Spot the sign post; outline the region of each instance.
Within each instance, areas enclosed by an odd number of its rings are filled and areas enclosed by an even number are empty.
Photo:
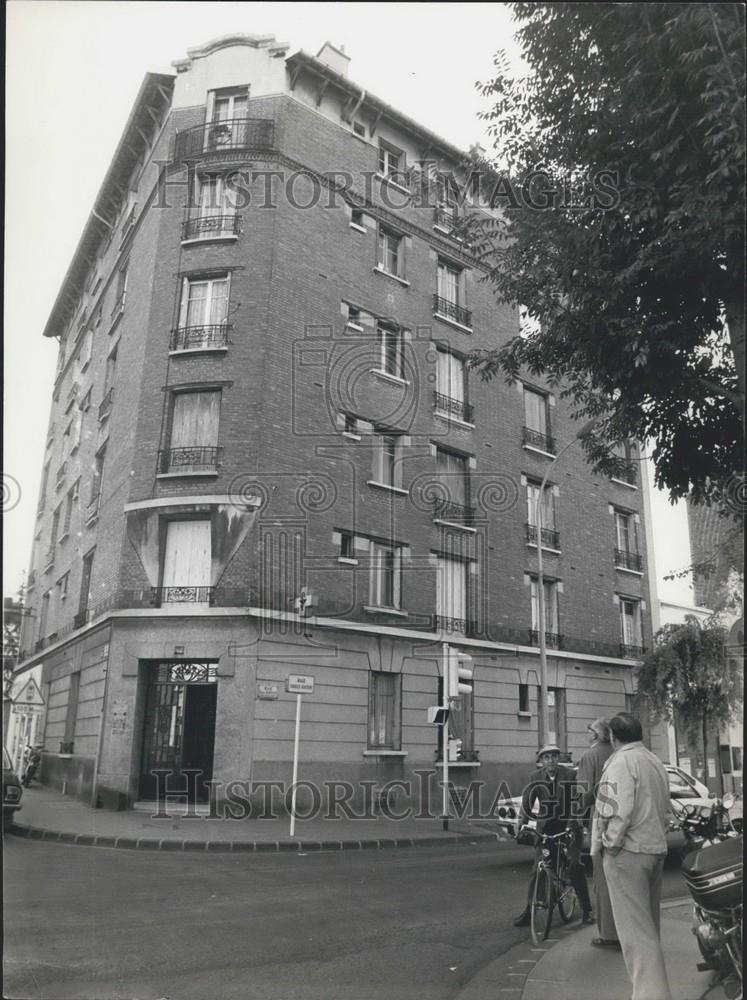
[[[442,725],[442,814],[443,830],[447,831],[449,827],[448,781],[449,768],[448,755],[448,734],[449,730],[448,719],[448,710],[450,706],[450,648],[448,643],[443,642],[443,690],[442,705],[446,709],[445,720]]]
[[[300,726],[302,695],[306,693],[313,693],[314,685],[314,678],[306,675],[289,675],[286,681],[286,692],[296,693],[296,707],[292,782],[291,797],[290,837],[293,837],[295,832],[296,808],[296,801],[299,749],[300,733]]]

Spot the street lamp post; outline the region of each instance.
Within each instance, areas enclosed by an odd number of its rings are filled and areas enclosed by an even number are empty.
[[[586,422],[575,435],[553,458],[549,464],[542,479],[535,505],[535,520],[537,535],[537,563],[538,567],[537,584],[537,593],[540,669],[540,699],[539,730],[538,734],[540,747],[548,741],[549,727],[546,638],[545,632],[546,624],[542,547],[542,501],[549,474],[557,461],[576,441],[584,439],[597,422],[597,417]]]

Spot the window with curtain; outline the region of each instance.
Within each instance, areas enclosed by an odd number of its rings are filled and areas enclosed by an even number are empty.
[[[558,586],[557,581],[544,580],[545,632],[557,635],[559,631]],[[532,576],[531,583],[531,627],[533,632],[539,632],[538,578]]]
[[[626,646],[642,647],[642,634],[640,608],[640,601],[627,598],[620,598],[621,643]]]
[[[547,396],[524,387],[525,425],[528,429],[545,436],[549,436],[549,428]]]
[[[552,485],[546,485],[543,494],[540,506],[542,527],[554,531],[556,528],[554,494]],[[537,501],[539,497],[540,483],[527,482],[527,507],[528,525],[537,527]]]
[[[375,482],[385,485],[401,488],[402,484],[402,463],[400,457],[401,435],[383,431],[378,431],[376,435],[374,454],[373,478]]]
[[[401,675],[376,671],[371,671],[369,675],[368,734],[368,748],[373,749],[382,749],[399,750],[401,746],[401,726],[400,722],[401,704]]]
[[[463,507],[469,506],[468,460],[466,456],[461,455],[439,448],[436,452],[436,466],[438,479],[444,488],[447,503],[456,504]]]
[[[615,515],[616,538],[617,548],[626,553],[638,553],[638,544],[637,529],[633,515],[627,512],[616,510]]]
[[[399,609],[401,600],[401,546],[391,543],[371,541],[370,546],[370,592],[369,597],[371,605],[375,607]]]
[[[220,398],[220,390],[176,393],[174,397],[168,463],[170,468],[214,468],[217,462],[217,448],[219,428]]]
[[[468,577],[469,565],[466,561],[446,556],[438,556],[437,586],[437,614],[440,626],[462,633],[466,632],[468,615]]]
[[[467,402],[467,371],[463,359],[447,350],[439,348],[437,354],[437,392],[447,399],[441,402],[450,412],[454,409],[454,415],[462,419],[466,419],[465,407]],[[446,400],[452,401],[447,404]],[[454,403],[458,404],[455,408]]]
[[[380,226],[378,236],[378,266],[388,273],[403,278],[404,268],[404,256],[402,252],[403,239],[401,235]]]
[[[461,270],[447,263],[440,261],[437,268],[437,294],[439,298],[452,305],[458,306],[462,304],[462,292],[461,288],[462,276]]]
[[[404,340],[402,331],[391,327],[379,326],[378,331],[378,340],[380,364],[380,369],[387,374],[400,378],[404,378]]]
[[[222,325],[228,320],[229,276],[224,275],[219,277],[208,279],[184,279],[182,293],[179,322],[180,329]]]

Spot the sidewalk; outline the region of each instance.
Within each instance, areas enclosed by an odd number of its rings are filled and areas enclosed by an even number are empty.
[[[245,818],[241,819],[211,818],[206,811],[188,817],[186,806],[171,802],[168,817],[154,817],[157,808],[118,812],[92,809],[80,801],[34,784],[24,791],[22,808],[15,816],[11,835],[90,846],[126,849],[172,850],[249,851],[371,849],[506,841],[514,842],[495,825],[495,832],[490,832],[487,823],[478,828],[463,820],[449,820],[449,831],[444,831],[441,819],[411,817],[399,820],[382,815],[372,818],[325,818],[297,819],[294,836],[290,837],[290,817],[278,819]]]

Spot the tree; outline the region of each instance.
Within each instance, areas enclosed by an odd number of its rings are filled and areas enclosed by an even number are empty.
[[[744,381],[745,7],[737,4],[513,3],[527,74],[517,77],[499,52],[494,80],[477,86],[495,103],[485,114],[498,153],[494,167],[502,172],[492,200],[502,217],[473,235],[500,300],[525,308],[531,323],[498,350],[479,353],[471,359],[487,379],[501,372],[511,381],[525,368],[560,386],[578,418],[600,417],[595,431],[583,444],[597,471],[618,471],[612,443],[630,439],[654,441],[655,484],[696,503],[723,499],[733,513],[743,461]]]
[[[637,675],[638,693],[647,697],[656,714],[671,721],[675,713],[694,734],[699,726],[702,734],[704,758],[707,758],[708,726],[720,728],[731,721],[741,701],[741,682],[737,660],[726,655],[727,630],[711,622],[702,623],[694,616],[687,616],[684,624],[668,624],[657,632],[652,650],[646,654]]]

